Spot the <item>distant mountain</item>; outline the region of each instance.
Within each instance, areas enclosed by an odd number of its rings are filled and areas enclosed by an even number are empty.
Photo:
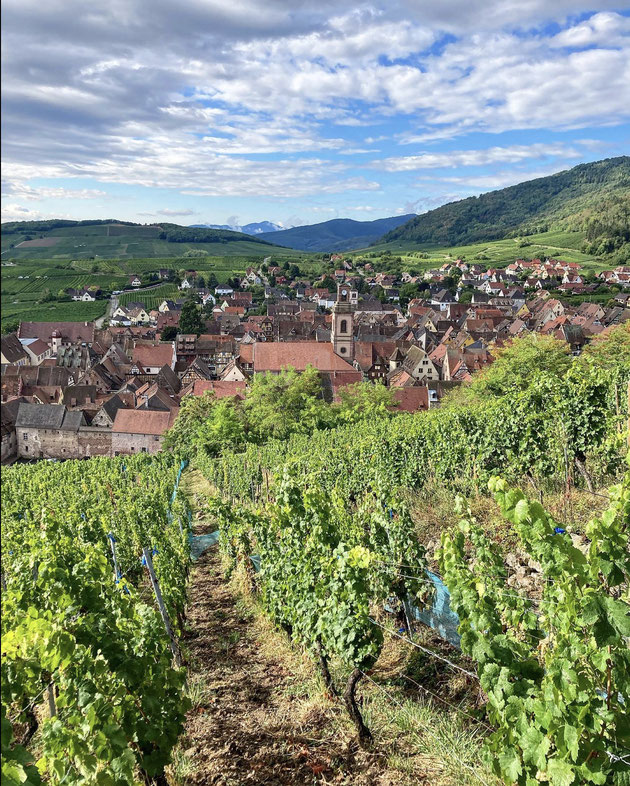
[[[238,225],[225,225],[203,224],[198,224],[190,225],[191,228],[202,228],[228,230],[234,231],[250,235],[256,235],[264,233],[270,233],[283,230],[283,227],[268,221],[250,223],[242,226]]]
[[[384,235],[380,242],[412,243],[430,246],[454,246],[513,237],[556,229],[584,231],[589,253],[606,254],[616,251],[630,242],[630,157],[623,156],[586,164],[552,175],[447,204],[414,218]],[[282,245],[281,233],[277,233],[275,241]]]
[[[410,220],[415,214],[398,216],[368,221],[358,221],[350,219],[335,219],[320,223],[296,227],[290,229],[261,234],[259,237],[275,244],[299,250],[314,252],[328,252],[349,250],[366,246],[378,239],[384,233]]]

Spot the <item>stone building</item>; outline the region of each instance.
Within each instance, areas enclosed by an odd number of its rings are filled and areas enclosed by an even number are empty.
[[[80,427],[85,424],[83,413],[79,411],[68,411],[64,405],[20,403],[16,421],[17,456],[24,459],[49,458],[80,458],[78,432]]]
[[[112,455],[118,455],[144,453],[156,453],[160,451],[163,435],[173,424],[180,409],[176,408],[169,411],[135,410],[118,409],[111,432],[112,444]]]

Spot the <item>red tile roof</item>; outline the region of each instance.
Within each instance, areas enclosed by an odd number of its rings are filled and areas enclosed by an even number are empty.
[[[162,367],[165,365],[171,366],[173,359],[173,347],[171,343],[156,345],[136,345],[133,350],[132,361],[138,363],[142,366],[157,367]]]
[[[63,339],[71,343],[83,342],[90,343],[94,342],[94,324],[90,322],[21,322],[18,333],[19,338],[38,338],[46,342],[50,342],[53,331],[59,331]]]
[[[180,409],[173,409],[169,412],[161,411],[119,409],[116,414],[112,429],[114,433],[138,434],[153,435],[158,436],[163,434],[167,429],[171,427]]]
[[[244,392],[246,385],[246,381],[229,381],[195,380],[190,391],[191,395],[200,396],[209,391],[213,391],[217,399],[233,396],[239,396]]]
[[[275,343],[257,342],[250,346],[254,346],[254,372],[279,371],[284,368],[292,367],[299,371],[303,371],[310,365],[320,371],[327,372],[337,371],[342,372],[354,372],[353,366],[333,352],[333,346],[327,343],[313,342]]]
[[[427,410],[429,406],[428,388],[423,386],[418,387],[400,387],[395,389],[393,394],[399,405],[396,411],[414,412],[420,410]]]

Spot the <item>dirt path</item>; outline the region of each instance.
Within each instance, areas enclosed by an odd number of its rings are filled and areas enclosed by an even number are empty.
[[[186,752],[192,759],[195,771],[186,781],[197,784],[308,784],[318,781],[315,772],[319,769],[315,751],[309,751],[309,741],[286,737],[287,728],[278,729],[274,719],[274,698],[289,675],[282,665],[262,656],[248,613],[242,611],[221,573],[216,547],[203,554],[195,566],[191,590],[189,618],[191,633],[186,641],[189,654],[191,678],[198,682],[201,694],[197,707],[190,712],[186,730],[187,746]]]

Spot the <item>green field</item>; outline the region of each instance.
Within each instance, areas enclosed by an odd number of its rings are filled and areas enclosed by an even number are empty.
[[[89,303],[37,303],[48,290],[54,297],[63,289],[94,285],[107,292],[128,287],[129,275],[140,275],[144,284],[149,284],[149,275],[163,268],[178,271],[193,269],[205,277],[212,272],[220,284],[235,276],[242,276],[249,266],[258,267],[265,257],[272,266],[289,261],[298,265],[301,278],[310,281],[340,265],[323,261],[321,254],[309,254],[251,244],[258,253],[255,257],[244,253],[247,242],[221,244],[206,244],[216,252],[219,245],[223,255],[191,256],[174,256],[94,259],[84,258],[63,259],[49,256],[58,246],[29,249],[48,254],[39,258],[18,258],[13,266],[2,267],[2,325],[12,322],[17,318],[36,319],[84,320],[100,316],[105,312],[105,302]],[[347,256],[371,261],[375,271],[381,270],[396,273],[407,271],[420,273],[461,257],[491,267],[502,267],[520,257],[529,258],[551,256],[578,263],[587,271],[597,272],[611,267],[612,263],[580,252],[583,239],[582,233],[554,231],[530,236],[523,240],[508,239],[449,248],[433,248],[405,243],[383,244],[348,253]],[[164,298],[174,299],[181,296],[174,284],[164,284],[144,294],[132,290],[120,296],[120,302],[142,301],[149,310],[157,307]],[[99,239],[118,242],[124,236],[106,235],[107,224],[82,228]],[[71,235],[66,237],[74,228],[55,229],[63,241],[77,239]],[[170,252],[175,248],[183,254],[187,244],[164,243]],[[238,247],[239,253],[229,253],[229,246]],[[137,242],[157,242],[148,237]],[[9,258],[5,253],[2,260],[5,265]],[[198,251],[201,244],[194,244]]]
[[[143,292],[133,291],[128,291],[119,296],[119,305],[124,306],[130,302],[142,302],[147,311],[155,309],[166,299],[176,300],[184,296],[184,293],[180,292],[176,284],[165,284],[158,287]]]
[[[237,256],[250,255],[258,260],[271,254],[282,258],[303,256],[301,252],[251,241],[237,241],[198,243],[189,242],[181,243],[159,239],[160,228],[149,226],[131,226],[111,224],[63,227],[43,232],[3,234],[1,245],[2,259],[74,260],[115,259],[120,260],[170,258],[200,251],[211,255],[219,253],[223,256]]]
[[[104,315],[109,301],[104,300],[93,302],[52,302],[40,304],[33,302],[32,304],[2,305],[2,329],[17,320],[22,321],[91,321]]]
[[[583,253],[579,250],[584,237],[582,233],[573,232],[553,231],[529,236],[524,239],[507,239],[447,248],[437,248],[424,245],[415,245],[408,242],[393,242],[367,248],[352,253],[363,256],[373,253],[388,252],[424,269],[441,265],[450,260],[464,257],[469,262],[478,262],[487,266],[504,266],[518,258],[553,257],[580,264],[587,270],[599,271],[611,268],[611,263]],[[419,258],[418,253],[428,254],[428,259]]]

